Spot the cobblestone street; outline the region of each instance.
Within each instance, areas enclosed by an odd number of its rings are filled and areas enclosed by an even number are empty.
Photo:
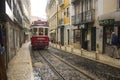
[[[57,58],[56,58],[50,54],[52,53],[49,52],[49,48],[48,50],[39,50],[31,51],[31,53],[33,65],[35,80],[42,80],[40,79],[45,80],[97,80],[95,79],[99,80],[98,79],[94,77],[89,75],[89,74],[84,73],[76,69],[75,69],[69,65],[63,62]],[[46,64],[46,60],[48,61]],[[49,63],[51,64],[48,64]]]
[[[30,45],[30,43],[27,43],[22,46],[22,47],[18,52],[14,58],[10,61],[7,73],[8,77],[8,80],[119,80],[120,78],[120,69],[104,64],[98,62],[82,57],[79,56],[74,54],[69,54],[71,53],[66,52],[50,47],[48,49],[40,50],[31,50]],[[72,65],[74,65],[74,67],[69,67]],[[79,71],[80,69],[82,72],[81,74]],[[55,54],[56,56],[56,57],[53,55],[51,54]],[[32,64],[31,62],[32,60]],[[52,64],[52,68],[51,66]],[[51,64],[48,64],[49,63]],[[75,68],[76,67],[78,68]]]

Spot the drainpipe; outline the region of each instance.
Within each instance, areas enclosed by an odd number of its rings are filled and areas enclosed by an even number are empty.
[[[57,20],[56,31],[56,41],[58,44],[58,0],[56,0],[56,4],[57,12],[56,11],[57,15]]]

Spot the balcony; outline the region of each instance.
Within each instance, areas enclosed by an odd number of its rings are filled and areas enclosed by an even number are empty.
[[[59,6],[60,6],[64,5],[64,0],[59,0]]]
[[[59,20],[59,24],[62,25],[64,24],[64,18],[62,18]]]
[[[71,0],[72,4],[73,3],[78,0]]]
[[[72,24],[75,25],[76,23],[76,19],[75,21],[76,17],[75,15],[73,16],[72,17]]]
[[[81,24],[83,19],[82,18],[82,13],[72,16],[72,24],[74,25]]]
[[[95,17],[95,11],[96,10],[93,9],[83,12],[83,23],[92,22],[94,21]]]
[[[95,11],[93,8],[92,10],[90,10],[83,12],[79,14],[73,15],[72,18],[72,24],[74,25],[78,25],[79,24],[93,22],[95,19],[95,13],[94,15]]]
[[[78,24],[82,23],[82,13],[81,13],[77,15],[76,16],[76,24]]]

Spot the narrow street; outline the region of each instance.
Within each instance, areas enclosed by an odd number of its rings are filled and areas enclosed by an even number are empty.
[[[0,80],[120,80],[120,0],[1,0],[0,3]]]

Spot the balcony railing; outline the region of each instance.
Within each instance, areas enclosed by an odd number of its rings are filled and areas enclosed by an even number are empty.
[[[64,19],[62,17],[59,21],[59,24],[62,25],[64,24]]]
[[[72,4],[73,3],[78,0],[71,0]]]
[[[82,13],[81,13],[77,15],[76,16],[76,24],[78,24],[82,23]]]
[[[74,25],[83,23],[82,22],[82,13],[72,16],[72,24]]]
[[[62,6],[64,4],[64,0],[59,0],[59,6]]]
[[[92,10],[90,10],[83,12],[79,14],[73,15],[72,18],[72,24],[75,25],[83,23],[93,22],[95,18],[95,13],[94,15],[95,11],[93,8]]]
[[[90,10],[83,12],[83,23],[89,22],[93,22],[95,18],[95,10],[93,9],[91,10]]]
[[[76,19],[75,15],[73,16],[72,17],[72,24],[75,25],[76,23]]]

